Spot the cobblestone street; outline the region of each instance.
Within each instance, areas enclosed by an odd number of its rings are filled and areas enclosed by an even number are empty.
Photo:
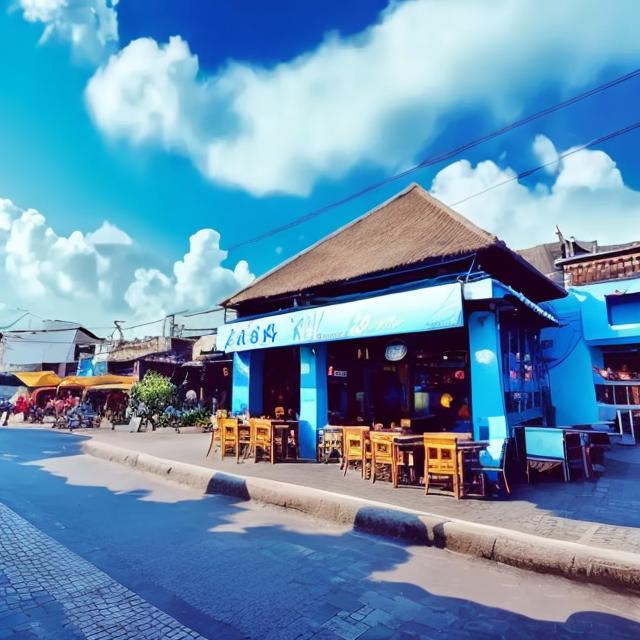
[[[164,638],[367,640],[383,639],[574,638],[620,640],[640,637],[640,601],[636,596],[523,571],[426,547],[407,546],[373,538],[292,513],[218,496],[206,496],[79,453],[79,439],[46,430],[0,430],[0,503],[0,564],[2,601],[0,637],[33,639]]]
[[[4,505],[0,505],[0,638],[20,636],[26,638],[64,639],[87,638],[98,640],[106,638],[182,639],[202,637],[151,605],[95,567],[44,534]]]

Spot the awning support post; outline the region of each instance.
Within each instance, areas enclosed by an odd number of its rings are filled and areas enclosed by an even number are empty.
[[[300,456],[304,459],[316,459],[317,431],[326,425],[328,413],[327,396],[327,344],[317,344],[313,345],[300,347],[300,430],[299,434]]]

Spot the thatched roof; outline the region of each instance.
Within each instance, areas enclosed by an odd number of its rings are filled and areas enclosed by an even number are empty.
[[[298,293],[327,284],[349,280],[370,274],[388,272],[412,265],[422,264],[435,259],[465,255],[495,248],[508,253],[510,258],[516,262],[519,269],[533,269],[493,235],[485,231],[432,196],[419,185],[414,183],[394,197],[280,265],[225,301],[223,305],[233,307],[248,301]]]

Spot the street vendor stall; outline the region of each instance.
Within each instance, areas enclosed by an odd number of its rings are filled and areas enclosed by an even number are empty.
[[[32,389],[44,387],[55,387],[59,385],[62,380],[57,374],[52,371],[36,371],[32,372],[12,372],[12,374],[22,382],[28,389]]]

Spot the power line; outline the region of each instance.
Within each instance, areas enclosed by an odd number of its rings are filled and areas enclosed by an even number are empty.
[[[454,207],[509,183],[525,178],[547,167],[557,164],[563,159],[598,144],[603,143],[631,132],[640,129],[640,120],[623,128],[610,132],[560,154],[553,160],[522,171],[517,174],[483,189],[452,203],[446,203],[447,206]],[[123,330],[133,329],[151,325],[165,321],[167,317],[127,327],[123,327]],[[223,309],[221,307],[188,314],[181,314],[179,315],[192,316],[199,315]],[[206,329],[190,329],[185,326],[184,331],[198,331]]]
[[[448,206],[453,207],[468,201],[509,183],[523,179],[547,167],[557,164],[565,158],[598,144],[603,143],[631,132],[640,128],[640,120],[627,126],[600,136],[588,142],[561,153],[553,160],[524,170],[509,178],[492,185],[452,203],[446,203]],[[128,327],[130,329],[157,323],[162,319]],[[212,308],[211,310],[189,314],[187,315],[197,315],[217,310]],[[185,327],[184,331],[198,331],[206,329],[190,329]]]
[[[369,185],[345,197],[322,206],[292,220],[256,236],[239,242],[229,247],[229,252],[244,246],[256,243],[306,222],[330,210],[343,205],[417,171],[450,159],[485,142],[496,138],[545,116],[568,107],[604,91],[640,76],[640,67],[632,71],[554,105],[545,108],[455,148],[424,159],[420,162],[406,170]]]
[[[486,193],[511,182],[525,178],[547,167],[557,164],[565,158],[595,145],[600,144],[640,128],[640,120],[632,124],[594,139],[584,144],[580,145],[558,155],[554,160],[523,171],[511,177],[472,194],[462,199],[447,205],[453,207]]]

